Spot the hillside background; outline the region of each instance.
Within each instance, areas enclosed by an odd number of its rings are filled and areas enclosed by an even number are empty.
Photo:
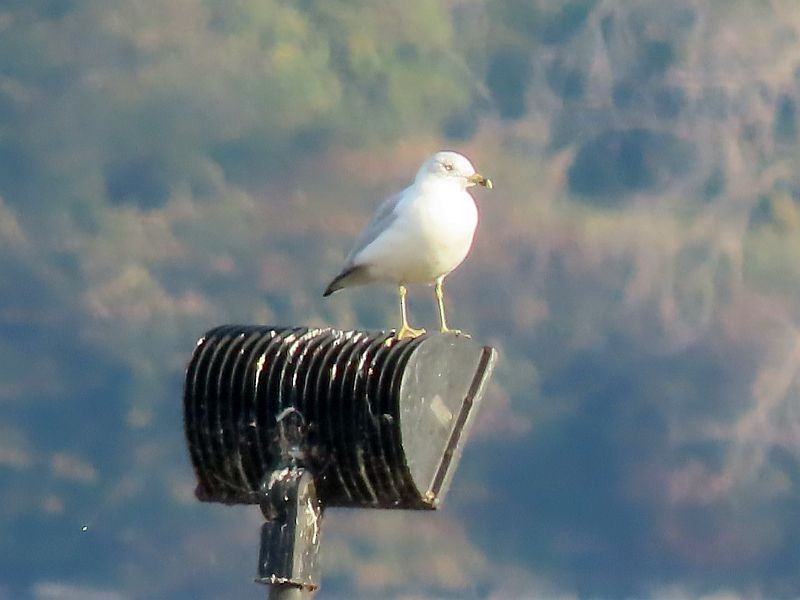
[[[501,351],[500,363],[444,510],[431,515],[332,510],[325,516],[322,599],[713,598],[796,598],[800,596],[800,81],[800,5],[794,0],[417,0],[377,3],[355,0],[0,0],[0,599],[81,600],[254,598],[259,510],[198,504],[181,428],[182,371],[198,337],[213,325],[234,322],[380,328],[396,326],[394,291],[380,286],[320,296],[368,215],[382,198],[409,182],[421,160],[442,147],[464,152],[496,184],[493,192],[476,192],[482,219],[473,254],[447,283],[451,322]],[[425,288],[411,292],[413,323],[435,325],[433,295]]]

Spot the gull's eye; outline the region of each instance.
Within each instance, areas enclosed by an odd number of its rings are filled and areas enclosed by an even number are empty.
[[[453,164],[449,163],[444,163],[444,169],[449,172],[453,171],[454,167]]]

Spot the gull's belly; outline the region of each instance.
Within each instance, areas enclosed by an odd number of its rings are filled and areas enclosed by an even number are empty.
[[[376,266],[382,278],[401,283],[430,283],[440,276],[448,273],[457,267],[466,258],[472,243],[472,235],[451,236],[447,241],[433,240],[422,235],[410,241],[406,251],[396,253]]]
[[[471,197],[465,192],[459,202],[437,203],[426,203],[409,207],[393,226],[362,252],[358,259],[369,266],[370,275],[375,279],[400,283],[430,283],[440,276],[445,275],[457,267],[466,257],[471,247],[478,219],[477,210]]]

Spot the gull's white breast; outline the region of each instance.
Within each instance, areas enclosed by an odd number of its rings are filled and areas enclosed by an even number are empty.
[[[432,182],[425,186],[415,185],[406,190],[396,209],[397,218],[387,229],[357,255],[354,262],[367,266],[372,279],[400,283],[429,283],[455,269],[466,257],[471,247],[478,221],[478,212],[473,198],[466,190],[449,182]]]

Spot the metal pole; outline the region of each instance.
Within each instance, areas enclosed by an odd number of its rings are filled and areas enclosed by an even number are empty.
[[[261,507],[267,521],[262,527],[257,582],[270,585],[268,600],[310,600],[319,586],[319,570],[318,553],[321,528],[322,512],[311,473],[304,468],[291,466],[275,470],[265,485],[264,497]]]
[[[311,600],[315,594],[315,592],[310,590],[295,587],[272,585],[268,595],[268,600]]]

